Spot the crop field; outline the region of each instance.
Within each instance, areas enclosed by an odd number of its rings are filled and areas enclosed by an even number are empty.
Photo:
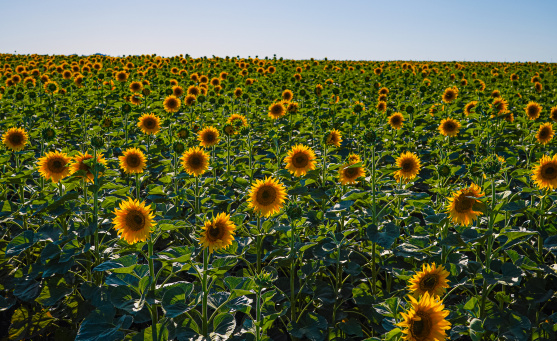
[[[279,58],[123,56],[0,55],[0,340],[123,340],[337,340],[557,340],[557,152],[553,126],[557,120],[557,65],[546,63],[290,60]]]

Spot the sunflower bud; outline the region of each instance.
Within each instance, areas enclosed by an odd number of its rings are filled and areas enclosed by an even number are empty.
[[[364,132],[364,136],[363,137],[365,142],[369,144],[375,144],[377,141],[377,136],[376,132],[372,129],[369,129]]]
[[[174,142],[172,147],[174,152],[177,154],[181,155],[185,150],[185,146],[182,142],[178,141]]]
[[[124,104],[123,104],[121,108],[122,110],[122,112],[127,113],[131,112],[132,109],[130,104],[126,103]]]
[[[444,164],[442,164],[437,167],[437,170],[440,176],[444,177],[449,176],[451,172],[450,167]]]
[[[267,287],[271,286],[273,281],[273,277],[271,273],[267,272],[264,270],[262,270],[261,273],[255,276],[255,284],[260,287]]]
[[[96,136],[92,138],[91,139],[91,144],[93,147],[98,149],[104,146],[104,141],[102,137],[100,136]]]
[[[142,94],[146,97],[150,95],[151,94],[151,90],[147,88],[143,88],[142,90]]]
[[[408,114],[410,114],[414,113],[415,109],[413,106],[409,105],[405,108],[405,109]]]
[[[42,137],[45,141],[49,141],[53,140],[56,136],[56,133],[54,129],[50,128],[44,128],[41,133]]]
[[[495,157],[494,157],[489,160],[483,164],[483,172],[489,175],[494,175],[498,173],[501,169],[501,162]]]
[[[360,103],[359,103],[355,104],[355,105],[353,109],[355,113],[359,113],[363,111],[364,108],[363,107]]]
[[[300,206],[296,204],[292,204],[287,207],[286,212],[291,221],[295,221],[300,219],[302,216],[302,210]]]

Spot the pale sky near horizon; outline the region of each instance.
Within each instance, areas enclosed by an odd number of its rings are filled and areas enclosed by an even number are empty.
[[[114,56],[156,53],[162,56],[189,54],[194,57],[208,56],[273,57],[273,56],[296,59],[323,58],[346,60],[363,60],[526,61],[557,62],[557,0],[506,1],[496,0],[441,1],[383,0],[355,1],[303,0],[263,1],[187,1],[169,0],[162,2],[139,0],[133,1],[7,0],[0,0],[0,53],[39,54],[72,54],[85,55],[100,53]]]

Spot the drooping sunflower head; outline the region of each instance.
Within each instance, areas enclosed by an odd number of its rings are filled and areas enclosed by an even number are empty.
[[[493,90],[491,94],[491,97],[495,99],[498,98],[502,97],[501,96],[501,94],[499,90]]]
[[[71,174],[71,169],[69,165],[71,158],[67,156],[67,154],[60,152],[57,151],[53,152],[47,152],[44,157],[38,159],[38,164],[39,172],[44,178],[52,180],[52,182],[57,183],[62,179]]]
[[[258,180],[252,186],[249,193],[248,206],[254,209],[255,212],[267,217],[281,210],[286,197],[286,191],[285,187],[272,177],[267,177],[263,180]]]
[[[285,159],[286,164],[285,168],[292,174],[298,177],[306,175],[309,170],[315,169],[315,162],[316,156],[312,149],[308,147],[301,144],[297,144],[288,153],[287,157]]]
[[[405,152],[399,156],[396,160],[396,165],[402,169],[395,171],[394,176],[396,180],[402,179],[407,181],[413,179],[417,176],[421,169],[421,162],[419,158],[415,153],[409,152]]]
[[[379,95],[387,95],[389,93],[389,89],[385,87],[383,87],[379,89],[378,92]]]
[[[287,112],[292,113],[296,113],[298,110],[299,106],[297,102],[288,102],[288,103],[286,108]]]
[[[536,135],[536,138],[540,144],[546,144],[548,143],[552,140],[554,133],[553,127],[551,123],[545,123],[541,125],[540,125],[539,129]]]
[[[151,112],[150,114],[143,114],[139,119],[139,123],[138,121],[137,125],[145,134],[155,134],[159,132],[160,128],[160,118]]]
[[[449,287],[447,278],[449,274],[443,266],[436,266],[435,262],[431,264],[422,264],[422,272],[417,272],[410,280],[408,289],[412,292],[413,296],[417,298],[428,292],[431,296],[442,296],[448,287]]]
[[[504,99],[501,97],[499,97],[495,99],[492,104],[493,109],[496,114],[500,114],[506,112],[508,108],[508,102]]]
[[[553,107],[552,107],[550,111],[550,116],[551,120],[556,121],[557,121],[557,106]]]
[[[446,89],[445,89],[444,93],[442,97],[443,102],[448,103],[449,103],[455,100],[458,96],[458,89],[455,87],[451,87]]]
[[[184,100],[184,102],[186,106],[190,106],[194,104],[196,100],[196,96],[192,95],[187,95]]]
[[[198,147],[192,147],[185,152],[182,156],[182,165],[187,173],[196,177],[201,175],[208,170],[209,160],[209,154],[205,152],[202,148]]]
[[[84,163],[84,161],[91,159],[94,157],[87,152],[83,153],[79,152],[77,156],[75,156],[73,162],[70,167],[71,169],[71,174],[75,173],[79,171],[85,171],[85,175],[84,178],[86,182],[94,182],[94,175],[91,167]],[[103,154],[98,154],[97,157],[97,162],[102,165],[106,166],[107,160],[103,156]],[[100,177],[103,173],[100,173],[96,176]]]
[[[394,129],[398,129],[402,128],[403,124],[404,118],[402,114],[398,112],[394,113],[389,117],[389,125]]]
[[[138,105],[142,103],[143,97],[141,94],[134,93],[129,96],[129,102],[130,102],[135,105]]]
[[[379,101],[376,106],[376,109],[381,112],[385,112],[387,109],[387,103],[384,101]]]
[[[537,103],[532,101],[528,103],[525,109],[525,111],[527,115],[530,120],[534,120],[538,118],[539,117],[542,110],[542,107]]]
[[[200,143],[200,146],[206,147],[210,147],[216,145],[219,141],[219,135],[220,135],[217,129],[211,126],[205,128],[198,133],[198,138],[197,138]]]
[[[213,251],[226,248],[233,243],[236,226],[230,219],[229,214],[221,213],[211,220],[206,221],[203,227],[203,231],[200,236],[199,241],[204,248],[209,248],[209,252],[213,254]]]
[[[285,109],[283,102],[277,102],[270,105],[268,114],[270,118],[277,119],[285,115],[286,111],[286,107]]]
[[[357,164],[346,164],[339,168],[339,180],[342,185],[348,185],[355,184],[357,179],[361,177],[365,177],[365,169]]]
[[[342,140],[342,136],[339,130],[334,129],[330,131],[326,138],[326,144],[328,145],[332,145],[338,148],[339,147],[340,147]]]
[[[171,96],[166,97],[163,104],[165,111],[171,113],[177,112],[179,109],[181,104],[181,100],[175,96],[173,95],[169,95]]]
[[[539,164],[535,165],[532,170],[532,174],[531,176],[535,184],[541,189],[548,189],[552,190],[557,188],[557,153],[552,157],[545,155],[540,159]]]
[[[285,101],[291,101],[293,98],[293,92],[290,90],[287,89],[283,91],[282,95],[282,99]]]
[[[24,128],[14,128],[16,127],[8,129],[3,135],[2,138],[4,144],[8,148],[13,151],[21,151],[28,142],[28,135]]]
[[[465,105],[464,112],[466,116],[467,116],[471,114],[473,109],[475,108],[478,102],[476,101],[472,101]]]
[[[146,241],[152,232],[152,228],[156,225],[153,214],[150,207],[145,205],[145,202],[128,198],[128,201],[123,201],[119,204],[119,208],[115,209],[114,213],[116,216],[113,220],[114,227],[117,231],[117,234],[129,244],[133,244],[139,242]]]
[[[449,310],[444,310],[444,306],[438,297],[432,296],[427,292],[418,299],[409,296],[411,306],[407,310],[405,313],[401,313],[403,320],[397,325],[403,328],[403,339],[409,341],[416,341],[445,340],[447,336],[445,331],[450,329],[451,324],[445,319],[449,314]]]
[[[484,196],[480,187],[473,183],[468,188],[464,188],[458,191],[453,193],[452,197],[449,198],[446,209],[450,216],[451,220],[455,223],[459,223],[465,226],[469,226],[476,220],[478,216],[482,215],[483,213],[479,211],[474,211],[474,205],[480,201],[477,198]]]
[[[119,163],[120,167],[125,173],[130,174],[139,173],[143,173],[144,169],[146,166],[146,158],[143,152],[137,148],[133,147],[124,151],[123,155],[119,157]]]
[[[459,122],[453,119],[449,118],[442,120],[438,128],[439,131],[442,135],[452,137],[456,136],[459,132],[461,126]]]

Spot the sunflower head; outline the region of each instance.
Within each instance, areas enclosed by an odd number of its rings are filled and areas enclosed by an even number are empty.
[[[450,329],[451,324],[445,319],[449,314],[449,310],[444,310],[444,306],[437,296],[432,296],[427,292],[418,299],[410,296],[410,306],[405,313],[401,313],[403,320],[397,325],[403,328],[403,339],[411,341],[445,340],[447,336],[445,331]]]
[[[196,100],[196,96],[194,95],[187,95],[184,100],[184,102],[186,106],[190,106],[194,104]]]
[[[277,119],[285,115],[286,111],[286,108],[285,108],[283,103],[281,102],[276,102],[278,103],[273,103],[269,108],[269,114],[268,112],[269,117],[274,118],[272,119]]]
[[[496,114],[500,114],[505,112],[508,108],[508,102],[504,99],[502,97],[498,97],[493,101],[492,106],[493,109]]]
[[[435,262],[431,264],[422,264],[422,271],[418,272],[410,279],[408,288],[412,293],[414,297],[418,298],[427,292],[432,296],[439,296],[443,295],[448,287],[449,287],[447,278],[449,274],[443,266],[436,266]]]
[[[539,129],[536,135],[536,139],[537,139],[539,143],[544,144],[544,145],[548,143],[552,140],[554,134],[553,125],[550,123],[545,123],[541,125],[540,125]]]
[[[120,203],[118,208],[115,209],[114,213],[116,216],[113,220],[114,227],[117,231],[117,234],[128,243],[131,244],[138,242],[146,241],[149,237],[155,224],[153,214],[150,207],[145,205],[145,202],[142,202],[128,198],[128,200]]]
[[[28,142],[28,135],[24,128],[14,128],[16,127],[8,129],[3,135],[2,140],[5,146],[13,151],[21,151]]]
[[[74,160],[70,167],[71,169],[71,174],[75,173],[79,171],[84,171],[85,173],[84,179],[88,182],[94,182],[94,174],[92,171],[92,167],[88,166],[84,161],[92,159],[94,157],[87,152],[83,153],[79,152],[77,156],[74,157]],[[107,162],[102,153],[97,156],[97,163],[106,166]],[[103,173],[98,173],[99,178]]]
[[[474,211],[474,205],[481,201],[476,198],[484,196],[480,187],[473,183],[467,188],[465,188],[453,193],[452,197],[448,198],[448,203],[446,209],[450,216],[451,220],[455,223],[459,223],[465,226],[469,226],[476,220],[478,216],[482,215],[483,213],[479,211]]]
[[[200,142],[200,146],[206,147],[210,147],[215,145],[218,144],[219,140],[219,135],[220,135],[217,129],[211,126],[205,128],[198,133],[198,141]]]
[[[140,82],[134,81],[130,83],[129,87],[130,91],[134,93],[138,93],[142,91],[143,87],[143,84]]]
[[[384,101],[379,101],[376,106],[376,109],[381,112],[386,112],[387,108],[387,103]]]
[[[154,114],[152,113],[148,114],[144,113],[139,119],[139,123],[138,121],[137,126],[146,134],[155,134],[159,132],[160,128],[160,118]]]
[[[413,179],[417,176],[421,169],[421,162],[419,158],[415,153],[409,152],[405,152],[399,156],[396,160],[396,166],[401,168],[393,174],[396,180],[402,179],[407,181]]]
[[[402,128],[403,124],[404,118],[402,114],[398,112],[396,112],[389,117],[389,125],[394,129],[398,129]]]
[[[461,126],[459,122],[453,119],[449,118],[442,120],[438,128],[439,131],[442,135],[452,137],[456,136],[459,132]]]
[[[282,207],[286,197],[286,188],[274,178],[267,177],[263,180],[258,180],[252,186],[249,193],[248,206],[254,209],[255,212],[267,217],[277,212],[279,212]]]
[[[292,174],[298,177],[301,176],[306,175],[309,170],[315,169],[315,153],[309,147],[299,144],[291,148],[285,160],[286,164],[285,168]]]
[[[221,213],[211,220],[206,221],[202,229],[203,229],[200,236],[199,241],[204,248],[209,248],[209,252],[213,254],[213,251],[226,248],[233,243],[236,226],[230,219],[229,214]]]
[[[527,115],[530,120],[534,120],[538,118],[539,117],[542,110],[542,107],[537,103],[532,101],[528,103],[525,109],[525,111]]]
[[[539,164],[535,165],[532,170],[532,174],[531,176],[535,184],[541,189],[547,189],[552,190],[557,188],[557,153],[552,158],[546,155],[542,156]]]
[[[458,89],[455,87],[451,87],[446,89],[445,89],[444,93],[442,97],[443,102],[448,103],[449,103],[455,100],[458,96]]]
[[[339,180],[342,185],[348,185],[355,184],[357,179],[361,177],[365,177],[365,169],[357,163],[353,164],[346,164],[339,168]]]
[[[124,170],[124,172],[128,174],[139,173],[143,173],[144,169],[146,165],[146,158],[143,152],[137,148],[133,147],[128,149],[124,152],[122,156],[119,156],[119,162],[120,168]]]
[[[187,150],[182,156],[182,165],[187,173],[196,177],[201,175],[208,170],[209,160],[209,154],[205,152],[202,148],[198,147],[194,147]]]
[[[293,98],[293,93],[291,90],[285,89],[282,94],[282,98],[283,100],[288,102],[292,100]]]
[[[173,113],[178,111],[181,105],[181,100],[175,96],[173,95],[169,95],[171,96],[166,97],[163,103],[164,108],[166,112]]]
[[[476,101],[472,101],[466,105],[464,109],[464,112],[466,116],[470,115],[473,111],[472,110],[476,107],[478,102]]]
[[[327,145],[333,145],[338,148],[339,147],[340,147],[342,141],[342,137],[340,131],[333,129],[327,134],[326,139],[325,141]]]
[[[52,180],[52,182],[57,183],[62,179],[71,174],[71,169],[69,165],[71,158],[64,153],[56,151],[54,152],[47,152],[44,157],[38,159],[38,164],[39,172],[44,178]]]

